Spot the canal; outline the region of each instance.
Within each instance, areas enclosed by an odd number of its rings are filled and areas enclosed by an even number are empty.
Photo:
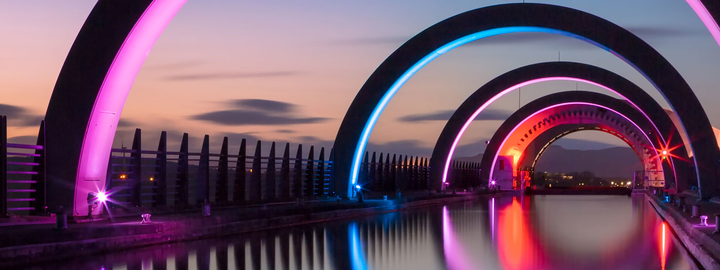
[[[668,226],[662,221],[643,195],[625,196],[597,196],[539,195],[524,197],[499,197],[423,209],[314,224],[243,234],[207,240],[162,245],[35,266],[28,269],[151,269],[155,270],[174,269],[454,269],[692,269],[693,261],[687,254]]]

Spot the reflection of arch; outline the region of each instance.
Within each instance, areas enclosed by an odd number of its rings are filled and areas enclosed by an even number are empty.
[[[49,206],[73,206],[73,215],[87,215],[86,199],[89,191],[95,192],[104,188],[109,156],[121,112],[133,82],[151,48],[168,23],[187,0],[153,0],[117,1],[101,0],[96,4],[79,33],[62,68],[51,97],[46,115],[48,190],[54,190],[47,194]]]
[[[586,269],[590,264],[595,269],[638,269],[647,268],[642,266],[648,262],[640,259],[653,256],[655,244],[653,234],[647,232],[656,230],[659,226],[655,216],[649,217],[640,213],[655,214],[653,210],[644,208],[649,207],[644,197],[633,196],[626,198],[632,202],[622,201],[617,201],[616,196],[606,196],[610,201],[621,205],[608,205],[601,196],[587,197],[582,198],[588,200],[587,206],[591,205],[596,206],[603,205],[607,212],[620,214],[615,207],[623,207],[626,212],[622,214],[630,214],[633,225],[627,226],[619,226],[620,231],[616,231],[616,235],[611,236],[613,241],[611,246],[606,246],[600,251],[603,255],[590,257],[597,260],[588,260],[588,258],[579,258],[575,261],[562,259],[576,254],[569,254],[559,247],[567,244],[567,227],[558,227],[558,223],[577,228],[573,223],[585,219],[581,218],[564,222],[547,218],[548,212],[562,213],[569,210],[556,207],[563,205],[576,208],[568,205],[566,200],[582,204],[582,201],[576,201],[566,196],[525,196],[521,201],[522,207],[528,214],[526,218],[530,232],[539,242],[547,263],[558,266],[546,268],[553,269],[561,266],[565,269]],[[553,242],[547,230],[555,231],[558,242]],[[607,220],[608,216],[594,216],[594,219]],[[560,201],[554,205],[542,204],[553,200]],[[627,203],[631,204],[630,209],[624,208]],[[554,226],[543,222],[555,222]],[[613,217],[608,220],[615,220]]]
[[[636,148],[645,148],[647,152],[652,153],[647,161],[656,166],[662,164],[665,178],[669,181],[675,178],[673,167],[669,164],[662,161],[657,153],[656,138],[647,137],[647,131],[655,132],[651,122],[631,106],[623,101],[600,94],[590,92],[574,91],[553,94],[540,98],[524,106],[508,118],[498,129],[488,144],[481,163],[481,179],[492,179],[495,165],[499,155],[514,156],[512,167],[513,173],[517,168],[519,159],[526,154],[527,147],[547,132],[555,131],[547,140],[556,136],[564,131],[573,129],[579,124],[601,124],[608,133],[620,133]],[[566,126],[564,130],[554,128],[559,126]],[[548,143],[540,141],[541,145]]]
[[[668,61],[649,45],[628,31],[599,17],[575,9],[543,4],[506,4],[477,9],[460,14],[433,25],[405,43],[383,62],[362,87],[347,112],[334,143],[336,192],[342,195],[351,194],[350,184],[356,182],[361,160],[370,134],[380,114],[394,94],[415,72],[440,55],[461,45],[490,36],[516,32],[543,32],[563,35],[584,40],[617,55],[639,71],[660,91],[679,116],[689,137],[693,139],[692,147],[698,158],[696,163],[701,163],[701,198],[708,198],[716,192],[713,180],[715,160],[720,156],[709,120],[690,87]]]
[[[454,231],[450,215],[446,205],[442,207],[442,237],[443,241],[442,243],[445,260],[449,268],[457,270],[474,269],[472,262],[469,260],[470,256],[462,249],[462,245],[457,238]]]
[[[431,168],[444,168],[440,170],[431,170],[431,185],[435,188],[440,188],[441,184],[446,177],[447,165],[453,154],[454,149],[462,136],[465,130],[483,109],[500,96],[518,87],[538,82],[552,80],[573,80],[585,82],[599,86],[624,97],[642,113],[649,118],[660,133],[656,142],[664,145],[679,146],[675,153],[682,158],[689,156],[675,125],[662,107],[640,88],[631,82],[616,74],[598,67],[584,64],[567,62],[549,62],[530,65],[513,70],[503,74],[490,81],[477,90],[464,101],[451,117],[442,131],[434,148],[430,163]],[[679,162],[675,158],[672,162]]]

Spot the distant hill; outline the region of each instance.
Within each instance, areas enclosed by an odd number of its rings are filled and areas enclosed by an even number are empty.
[[[560,146],[551,145],[546,151],[540,159],[536,167],[536,171],[544,171],[556,173],[563,173],[588,171],[594,173],[596,176],[606,178],[623,178],[632,177],[634,171],[642,170],[641,164],[637,156],[633,150],[627,147],[615,147],[597,150],[574,150],[566,149]],[[481,162],[483,153],[473,157],[464,157],[454,158],[457,160],[475,162]]]

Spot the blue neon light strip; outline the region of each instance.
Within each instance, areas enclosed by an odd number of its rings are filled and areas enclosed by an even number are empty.
[[[389,102],[399,89],[420,69],[439,56],[455,48],[473,41],[492,36],[510,33],[525,32],[538,32],[556,34],[562,35],[582,40],[608,51],[624,60],[626,60],[608,48],[596,42],[575,34],[559,30],[540,27],[526,27],[509,27],[499,28],[478,32],[455,40],[439,48],[423,58],[414,65],[408,70],[391,86],[375,108],[364,128],[354,154],[350,175],[350,184],[348,190],[348,195],[357,181],[362,158],[370,135],[379,117]]]

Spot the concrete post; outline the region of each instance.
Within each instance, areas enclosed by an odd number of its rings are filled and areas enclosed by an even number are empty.
[[[246,139],[242,139],[238,155],[236,166],[235,181],[233,189],[233,203],[244,203],[246,199]]]
[[[203,204],[203,216],[207,216],[206,217],[211,215],[211,207],[210,203],[206,200]]]
[[[67,229],[67,214],[62,206],[61,205],[56,213],[56,229],[60,230],[63,229]]]
[[[682,212],[687,212],[686,205],[686,197],[684,196],[679,196],[678,200],[679,204],[679,206]]]
[[[700,216],[701,212],[701,208],[699,204],[696,204],[692,206],[692,213],[691,217],[694,218],[696,218]]]

